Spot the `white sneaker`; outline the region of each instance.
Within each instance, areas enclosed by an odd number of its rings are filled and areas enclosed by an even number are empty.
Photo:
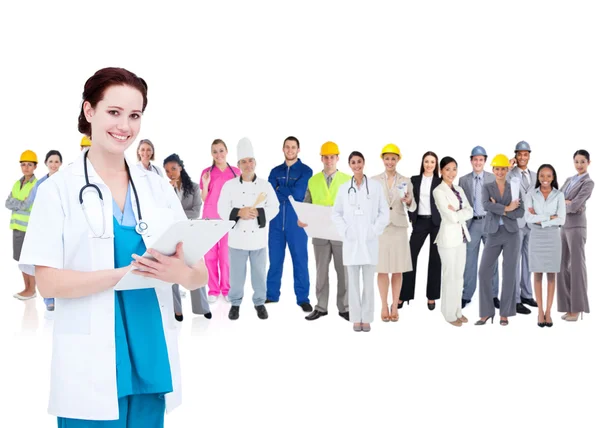
[[[209,295],[208,298],[208,302],[211,303],[211,304],[216,302],[218,298],[218,296],[213,295]]]
[[[25,301],[28,300],[33,299],[37,297],[37,293],[35,293],[31,296],[23,296],[20,294],[17,293],[13,295],[13,297],[19,300]]]
[[[230,299],[228,295],[226,296],[224,296],[224,299],[227,301],[225,302],[230,302]]]

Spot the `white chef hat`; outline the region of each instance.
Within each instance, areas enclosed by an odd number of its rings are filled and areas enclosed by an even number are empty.
[[[241,159],[250,158],[254,158],[254,154],[253,147],[251,142],[248,138],[244,137],[238,142],[237,147],[237,153],[238,163]]]

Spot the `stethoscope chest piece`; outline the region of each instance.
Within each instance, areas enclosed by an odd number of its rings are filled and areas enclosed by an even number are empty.
[[[136,226],[136,232],[141,235],[146,235],[148,232],[148,226],[146,222],[144,221],[140,221]]]

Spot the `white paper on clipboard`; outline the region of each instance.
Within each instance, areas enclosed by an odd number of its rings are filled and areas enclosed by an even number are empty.
[[[165,255],[174,255],[178,242],[183,242],[183,251],[186,264],[190,266],[195,264],[235,225],[235,221],[215,220],[185,220],[174,223],[152,244],[151,248]],[[163,281],[151,278],[143,277],[132,273],[133,268],[114,287],[115,290],[128,290],[150,288],[159,286],[170,285]],[[142,256],[152,258],[147,252]]]
[[[339,241],[343,241],[343,238],[339,235],[335,226],[332,220],[332,215],[333,207],[324,206],[299,202],[295,201],[290,195],[289,199],[300,221],[309,225],[304,229],[309,237]]]
[[[521,182],[519,178],[515,177],[514,177],[510,179],[511,197],[511,201],[518,200],[519,198],[520,186]]]

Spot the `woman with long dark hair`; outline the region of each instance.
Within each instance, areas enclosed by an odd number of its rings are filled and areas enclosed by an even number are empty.
[[[410,177],[413,187],[414,199],[417,205],[417,210],[408,213],[412,226],[412,230],[409,244],[411,253],[412,271],[403,272],[403,283],[397,308],[402,308],[404,302],[414,299],[416,277],[417,271],[417,260],[422,247],[425,241],[429,235],[429,258],[427,284],[427,305],[430,310],[435,309],[435,300],[440,299],[441,289],[441,262],[437,247],[434,243],[438,233],[441,221],[441,216],[434,202],[433,191],[441,182],[439,172],[438,157],[434,152],[428,151],[423,156],[419,175]]]
[[[530,228],[529,261],[529,271],[534,273],[534,287],[536,300],[538,304],[538,327],[552,327],[551,311],[556,287],[556,273],[560,271],[561,257],[561,248],[560,227],[565,223],[566,211],[564,194],[558,190],[558,184],[556,172],[552,165],[544,164],[537,170],[537,179],[534,189],[527,193],[525,204],[525,219]],[[548,287],[546,311],[544,311],[542,287],[543,273],[546,273]]]
[[[589,301],[587,291],[587,272],[585,250],[587,234],[586,202],[591,196],[595,184],[590,177],[588,171],[590,163],[590,153],[586,150],[577,150],[573,156],[573,160],[577,175],[568,178],[560,190],[565,195],[566,213],[566,220],[561,232],[562,255],[560,272],[558,276],[558,312],[566,312],[561,318],[567,321],[578,321],[580,313],[583,319],[583,312],[589,313]]]
[[[184,166],[183,162],[177,154],[173,154],[164,159],[163,164],[166,174],[178,197],[188,219],[195,219],[199,218],[202,203],[199,185],[192,181]],[[191,291],[192,311],[195,314],[202,314],[208,319],[212,318],[206,294],[206,288],[203,287],[198,289]],[[175,319],[181,322],[183,319],[181,297],[179,290],[179,284],[172,284],[173,292]]]

